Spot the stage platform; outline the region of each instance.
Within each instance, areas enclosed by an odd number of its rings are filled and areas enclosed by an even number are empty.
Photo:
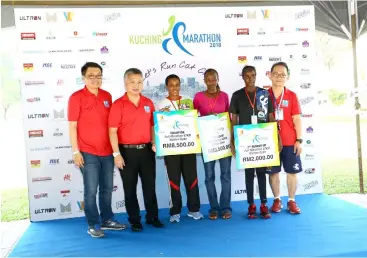
[[[268,220],[259,219],[251,220],[246,219],[247,202],[233,202],[233,218],[229,220],[219,219],[213,222],[207,218],[208,205],[202,205],[202,211],[205,215],[205,220],[195,221],[185,216],[187,210],[183,211],[181,222],[177,224],[172,224],[168,222],[169,215],[167,209],[160,210],[160,216],[166,226],[162,230],[143,224],[144,230],[138,233],[132,232],[130,228],[120,232],[107,231],[105,239],[93,239],[86,232],[87,228],[85,218],[81,218],[32,223],[11,252],[9,257],[72,257],[97,257],[128,256],[163,257],[204,256],[217,257],[221,256],[262,257],[367,257],[367,209],[324,194],[297,196],[297,202],[302,210],[302,215],[291,215],[286,211],[274,215]],[[126,224],[126,214],[118,214],[117,219]],[[284,197],[282,203],[287,203]]]

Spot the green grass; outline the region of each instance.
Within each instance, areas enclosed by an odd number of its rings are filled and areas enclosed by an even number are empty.
[[[22,189],[15,189],[3,191],[1,193],[1,221],[4,222],[27,219],[29,218],[29,210],[28,195],[28,191],[27,187]]]

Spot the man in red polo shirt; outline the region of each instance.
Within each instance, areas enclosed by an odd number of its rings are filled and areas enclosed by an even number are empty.
[[[301,111],[298,99],[295,93],[285,87],[289,74],[289,70],[287,64],[283,62],[279,62],[272,65],[270,77],[273,86],[269,90],[270,96],[274,104],[275,110],[275,119],[277,121],[283,148],[280,154],[281,165],[283,164],[284,170],[287,174],[288,199],[287,208],[291,214],[300,214],[301,212],[295,201],[295,197],[297,186],[297,179],[296,174],[302,171],[302,166],[300,156],[302,150],[301,146],[302,142],[302,128],[300,115]],[[276,213],[281,211],[283,206],[280,197],[280,182],[279,173],[282,167],[278,166],[268,170],[270,183],[274,196],[274,201],[271,210]]]
[[[158,207],[155,189],[156,171],[155,149],[154,138],[154,127],[153,112],[155,111],[153,102],[141,94],[143,87],[143,74],[139,69],[131,68],[125,72],[124,77],[126,92],[123,96],[114,102],[111,109],[108,122],[110,139],[113,150],[115,165],[119,168],[123,184],[126,208],[133,231],[141,231],[143,227],[141,223],[140,210],[136,191],[139,175],[141,179],[142,187],[146,212],[146,223],[159,228],[163,226],[158,217]]]
[[[84,189],[84,209],[89,227],[87,233],[94,237],[104,237],[104,230],[119,230],[126,229],[126,225],[121,224],[113,220],[114,215],[111,206],[113,187],[114,162],[112,154],[112,149],[109,141],[108,124],[108,118],[109,112],[112,102],[112,96],[106,91],[100,89],[102,82],[102,68],[98,63],[88,62],[81,69],[82,76],[85,83],[85,87],[75,92],[70,96],[68,106],[69,133],[72,146],[74,164],[79,167],[83,175]],[[96,200],[97,188],[99,185],[99,198],[100,214],[102,221],[101,226]]]

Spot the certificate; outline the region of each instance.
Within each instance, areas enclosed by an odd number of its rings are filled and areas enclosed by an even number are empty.
[[[156,152],[157,156],[161,156],[185,154],[201,153],[201,148],[198,131],[197,120],[198,115],[197,110],[176,110],[178,111],[164,112],[154,112],[154,126],[155,136]]]
[[[221,158],[232,156],[230,144],[231,136],[230,123],[229,114],[226,112],[215,115],[211,115],[199,117],[198,120],[199,132],[204,162],[207,162],[220,159]]]
[[[236,155],[236,165],[237,169],[278,166],[280,165],[280,161],[278,145],[277,123],[273,122],[271,123],[265,123],[245,125],[239,125],[234,127],[234,132]]]

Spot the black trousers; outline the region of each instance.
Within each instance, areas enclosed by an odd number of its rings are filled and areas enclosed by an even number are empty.
[[[155,185],[156,181],[156,165],[155,154],[151,149],[151,145],[149,145],[143,149],[125,148],[121,145],[119,145],[120,152],[124,160],[125,164],[124,168],[120,172],[123,184],[125,199],[125,205],[129,218],[129,222],[132,224],[140,223],[140,209],[137,197],[137,190],[138,176],[140,176],[146,212],[146,220],[152,220],[158,217],[158,208]]]
[[[200,198],[199,193],[197,173],[196,158],[196,154],[186,154],[182,155],[178,155],[164,156],[169,182],[171,196],[170,205],[170,215],[180,214],[182,207],[182,198],[180,190],[181,174],[184,181],[187,195],[187,207],[190,212],[196,212],[200,210]]]
[[[250,205],[254,203],[254,188],[255,168],[250,168],[252,169],[245,169],[245,176],[246,186],[247,200]],[[256,174],[258,180],[259,192],[261,203],[267,203],[266,188],[266,168],[256,168]]]

